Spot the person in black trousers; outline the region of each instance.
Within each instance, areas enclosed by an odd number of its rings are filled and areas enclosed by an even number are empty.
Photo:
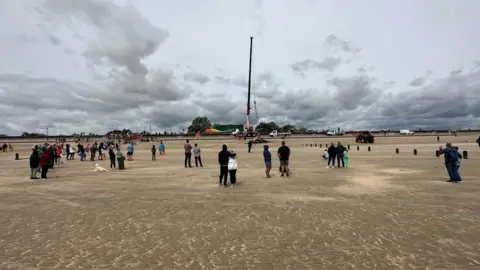
[[[227,187],[227,178],[229,173],[228,166],[229,161],[229,157],[234,157],[237,155],[234,153],[229,152],[227,147],[226,145],[222,145],[222,151],[219,152],[218,157],[218,162],[220,166],[219,186],[222,186]],[[223,180],[223,185],[222,182],[222,178]]]
[[[333,143],[331,143],[330,147],[328,149],[329,158],[327,167],[333,168],[335,165],[335,161],[337,153],[337,150]]]
[[[248,153],[251,153],[251,149],[253,144],[253,141],[251,140],[249,140],[248,145]]]
[[[116,155],[113,149],[113,147],[110,147],[108,152],[109,154],[110,164],[110,168],[116,168]]]
[[[192,152],[191,154],[192,148],[191,143],[190,145],[188,138],[184,146],[185,154],[185,161],[184,159],[185,168],[187,168],[187,163],[189,168],[192,168],[191,163],[191,158]]]
[[[346,149],[345,148],[339,141],[336,148],[337,152],[337,164],[339,169],[340,167],[340,163],[342,163],[342,167],[345,167],[344,157],[344,153]]]

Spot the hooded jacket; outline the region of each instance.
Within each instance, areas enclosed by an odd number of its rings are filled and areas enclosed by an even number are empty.
[[[337,150],[335,146],[331,145],[333,146],[331,146],[328,148],[328,152],[329,156],[335,156],[337,154]]]
[[[264,149],[263,154],[265,164],[266,163],[271,163],[272,159],[271,154],[269,150],[269,146],[268,145],[264,145]]]
[[[218,157],[218,161],[221,167],[222,166],[228,166],[229,161],[229,157],[234,157],[237,155],[234,153],[229,152],[227,147],[226,145],[222,145],[222,151],[219,152]]]
[[[345,149],[345,147],[341,144],[339,143],[336,148],[337,151],[337,155],[344,155]]]
[[[30,156],[30,168],[38,168],[40,165],[40,159],[39,152],[37,150],[33,150],[31,155]]]

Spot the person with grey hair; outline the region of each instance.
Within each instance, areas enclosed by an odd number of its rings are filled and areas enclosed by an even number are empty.
[[[451,182],[458,183],[462,182],[462,179],[459,173],[459,166],[457,166],[457,163],[459,159],[460,158],[457,150],[453,148],[451,143],[446,143],[446,147],[445,148],[439,147],[439,155],[444,155],[445,167],[446,165],[447,172],[449,176],[449,180],[446,182]]]

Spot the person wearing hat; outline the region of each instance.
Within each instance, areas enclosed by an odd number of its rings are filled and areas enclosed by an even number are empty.
[[[32,148],[32,152],[29,159],[30,163],[30,179],[39,179],[37,176],[38,169],[40,165],[40,158],[38,150],[38,146],[34,145]]]

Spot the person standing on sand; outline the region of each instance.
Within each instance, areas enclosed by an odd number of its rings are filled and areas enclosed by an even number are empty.
[[[230,177],[230,179],[231,187],[234,188],[236,184],[236,175],[237,169],[238,163],[237,165],[236,155],[234,155],[232,154],[235,154],[233,150],[232,152],[231,150],[232,156],[230,157],[229,158],[228,165],[227,165]]]
[[[40,165],[40,158],[37,145],[36,146],[32,148],[32,152],[30,156],[30,179],[38,179],[37,174],[38,169]]]
[[[133,160],[134,148],[134,144],[132,143],[130,143],[127,148],[127,161],[131,161]]]
[[[231,157],[237,156],[235,155],[237,154],[229,152],[227,147],[224,143],[224,145],[222,145],[222,149],[218,154],[218,162],[220,166],[219,186],[227,187],[227,179],[229,171],[228,169],[229,159]],[[223,179],[223,185],[222,182],[222,177]]]
[[[252,145],[253,145],[253,141],[251,140],[250,140],[248,142],[248,153],[251,153]]]
[[[160,141],[159,148],[159,153],[160,155],[164,155],[165,153],[165,146],[163,142],[164,141]]]
[[[264,146],[263,157],[264,157],[265,169],[266,178],[271,178],[270,173],[272,166],[272,159],[271,154],[269,150],[269,146],[265,144]]]
[[[51,161],[50,154],[49,156],[49,151],[46,149],[40,158],[41,173],[41,179],[47,179],[47,175]]]
[[[479,149],[480,147],[480,136],[479,136],[476,141],[477,145],[478,143]]]
[[[200,148],[199,148],[197,143],[195,143],[194,146],[193,150],[195,161],[196,168],[197,166],[198,168],[200,164],[200,167],[203,167],[201,157],[201,152]]]
[[[110,147],[108,152],[109,154],[110,164],[110,168],[116,168],[116,155],[114,151],[113,147]]]
[[[447,143],[445,148],[439,147],[439,155],[444,155],[445,165],[449,176],[449,180],[446,182],[451,182],[458,183],[462,182],[462,180],[458,170],[459,167],[455,166],[459,158],[458,153],[455,149],[452,148],[452,144],[451,143]]]
[[[335,166],[335,162],[337,151],[337,150],[333,143],[331,143],[330,147],[328,149],[328,153],[329,157],[327,167],[333,168]]]
[[[336,148],[337,160],[337,164],[339,169],[340,167],[340,163],[342,163],[342,167],[345,167],[344,157],[344,153],[346,150],[344,146],[343,146],[339,141]]]
[[[187,162],[189,168],[192,168],[191,163],[191,154],[192,148],[191,144],[190,144],[188,139],[187,138],[185,145],[184,143],[185,157],[184,164],[186,169],[187,167]]]
[[[156,160],[156,147],[154,144],[151,149],[152,157],[152,161]]]
[[[278,149],[278,157],[280,161],[280,165],[281,177],[285,176],[284,175],[285,172],[288,178],[289,174],[289,164],[290,148],[287,146],[286,145],[285,141],[283,141],[282,140],[281,145]]]

